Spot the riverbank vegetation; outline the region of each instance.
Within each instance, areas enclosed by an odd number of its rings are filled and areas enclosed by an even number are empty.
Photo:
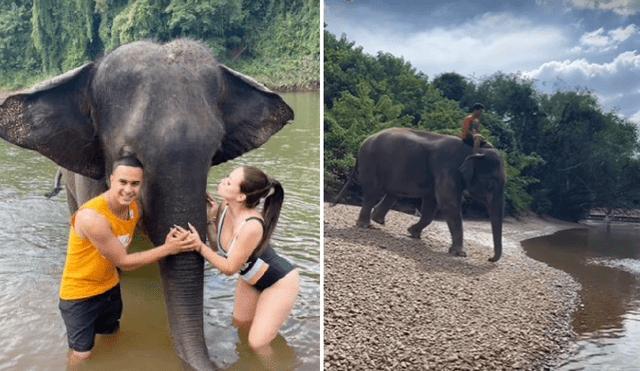
[[[387,127],[404,126],[459,136],[462,122],[476,101],[487,107],[480,118],[482,135],[500,151],[505,161],[507,175],[506,198],[506,213],[513,214],[525,209],[571,221],[584,218],[591,207],[638,207],[640,201],[640,166],[637,126],[613,112],[605,112],[593,92],[582,89],[545,94],[536,91],[533,80],[501,72],[479,79],[465,77],[453,72],[441,74],[430,80],[428,76],[414,69],[408,61],[383,52],[373,56],[366,54],[343,34],[340,39],[325,30],[324,37],[324,132],[325,196],[332,197],[342,187],[355,163],[355,156],[360,145],[366,137]],[[465,200],[465,209],[473,208],[475,203]]]
[[[79,66],[96,58],[124,43],[144,38],[153,39],[162,42],[181,37],[189,37],[206,43],[221,62],[276,90],[311,90],[319,88],[320,68],[320,0],[268,0],[258,1],[222,0],[0,0],[0,85],[5,91],[27,87],[34,83]]]

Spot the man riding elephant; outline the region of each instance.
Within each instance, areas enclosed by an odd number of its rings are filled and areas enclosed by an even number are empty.
[[[357,155],[356,163],[347,182],[336,198],[336,203],[352,181],[357,171],[363,194],[363,203],[357,223],[358,227],[368,227],[371,219],[383,225],[386,214],[399,197],[422,198],[421,219],[407,229],[413,238],[420,238],[421,231],[432,221],[439,209],[443,215],[452,235],[452,244],[449,252],[457,256],[467,256],[463,250],[462,207],[461,197],[464,190],[488,207],[491,221],[494,245],[494,256],[488,260],[494,262],[500,259],[502,251],[502,224],[504,204],[504,191],[506,176],[502,157],[499,152],[486,143],[482,143],[475,154],[472,148],[458,137],[401,127],[384,130],[369,137],[362,144]],[[383,199],[375,205],[381,195]]]
[[[474,153],[477,153],[479,147],[482,142],[484,142],[484,138],[479,132],[480,125],[479,120],[479,116],[483,113],[484,107],[481,103],[475,103],[472,109],[473,110],[471,114],[465,117],[461,130],[461,138],[466,141],[473,142]]]

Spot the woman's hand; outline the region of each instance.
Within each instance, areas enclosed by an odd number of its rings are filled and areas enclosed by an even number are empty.
[[[212,194],[207,191],[206,193],[207,205],[207,222],[208,224],[212,222],[217,223],[217,220],[215,220],[216,215],[218,211],[218,206],[216,201]]]
[[[200,250],[203,244],[197,231],[190,223],[188,223],[190,231],[183,228],[179,226],[175,226],[176,230],[175,235],[181,239],[182,251],[193,250],[200,252]]]
[[[187,250],[189,249],[185,248],[188,235],[180,232],[178,228],[180,227],[175,226],[170,229],[166,237],[164,245],[168,250],[169,254],[176,254]]]

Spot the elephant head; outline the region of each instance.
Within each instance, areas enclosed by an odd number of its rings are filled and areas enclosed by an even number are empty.
[[[502,225],[504,210],[504,191],[506,180],[506,175],[503,160],[498,151],[494,149],[484,149],[480,148],[479,152],[468,156],[459,168],[465,188],[472,197],[485,203],[489,211],[491,223],[494,246],[494,256],[488,260],[492,262],[499,260],[502,252]]]
[[[205,237],[206,217],[205,191],[208,171],[211,166],[227,161],[263,144],[293,118],[293,111],[279,96],[249,78],[219,63],[205,45],[188,39],[178,39],[165,44],[143,41],[124,44],[101,58],[38,85],[27,92],[8,97],[0,108],[0,137],[19,146],[39,152],[62,167],[80,175],[103,182],[111,170],[112,164],[123,152],[136,156],[144,166],[143,183],[140,194],[144,214],[141,222],[144,230],[154,245],[162,244],[172,224],[186,226],[189,221]],[[159,262],[167,311],[174,347],[186,370],[209,370],[214,368],[208,357],[203,330],[203,259],[198,253],[183,253],[164,258]]]

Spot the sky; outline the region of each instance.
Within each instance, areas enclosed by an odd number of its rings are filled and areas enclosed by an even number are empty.
[[[343,33],[348,40],[363,48],[363,52],[376,56],[380,51],[401,57],[418,71],[427,75],[430,81],[442,73],[455,72],[476,82],[497,72],[520,74],[524,77],[534,79],[536,89],[546,94],[559,90],[587,89],[594,92],[605,111],[612,111],[640,125],[640,0],[541,0],[519,1],[486,0],[478,1],[382,0],[324,0],[324,20],[327,30],[339,39]]]

